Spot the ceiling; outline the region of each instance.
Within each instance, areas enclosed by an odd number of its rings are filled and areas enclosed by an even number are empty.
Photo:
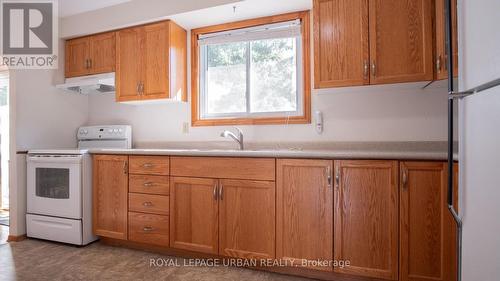
[[[191,29],[211,25],[247,19],[272,15],[303,10],[308,10],[312,8],[312,0],[245,0],[240,2],[187,12],[170,16],[169,18],[173,20],[186,29]]]
[[[60,17],[66,17],[81,13],[95,10],[131,1],[132,0],[59,0],[59,4],[58,8]]]

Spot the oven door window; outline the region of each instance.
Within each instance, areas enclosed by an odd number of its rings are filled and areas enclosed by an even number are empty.
[[[40,197],[56,199],[68,199],[70,195],[69,193],[70,187],[70,169],[60,168],[36,168],[36,196]]]

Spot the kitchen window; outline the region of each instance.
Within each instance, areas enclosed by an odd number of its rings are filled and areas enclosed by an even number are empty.
[[[309,69],[309,33],[308,12],[281,15],[282,20],[276,21],[275,17],[264,18],[212,27],[203,28],[192,31],[194,52],[193,61],[198,73],[193,72],[192,102],[193,110],[193,125],[265,124],[310,123],[310,97],[309,74],[304,70]]]

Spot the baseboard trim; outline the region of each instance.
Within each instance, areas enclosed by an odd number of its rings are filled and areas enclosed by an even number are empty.
[[[17,235],[19,236],[9,235],[7,239],[7,242],[18,242],[26,239],[26,234],[22,235]]]

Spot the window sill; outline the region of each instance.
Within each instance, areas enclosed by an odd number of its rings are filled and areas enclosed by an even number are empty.
[[[215,119],[192,119],[192,127],[207,126],[213,126],[236,125],[267,125],[290,124],[307,124],[311,123],[311,118],[309,114],[305,116],[279,117],[252,118],[237,118]]]

